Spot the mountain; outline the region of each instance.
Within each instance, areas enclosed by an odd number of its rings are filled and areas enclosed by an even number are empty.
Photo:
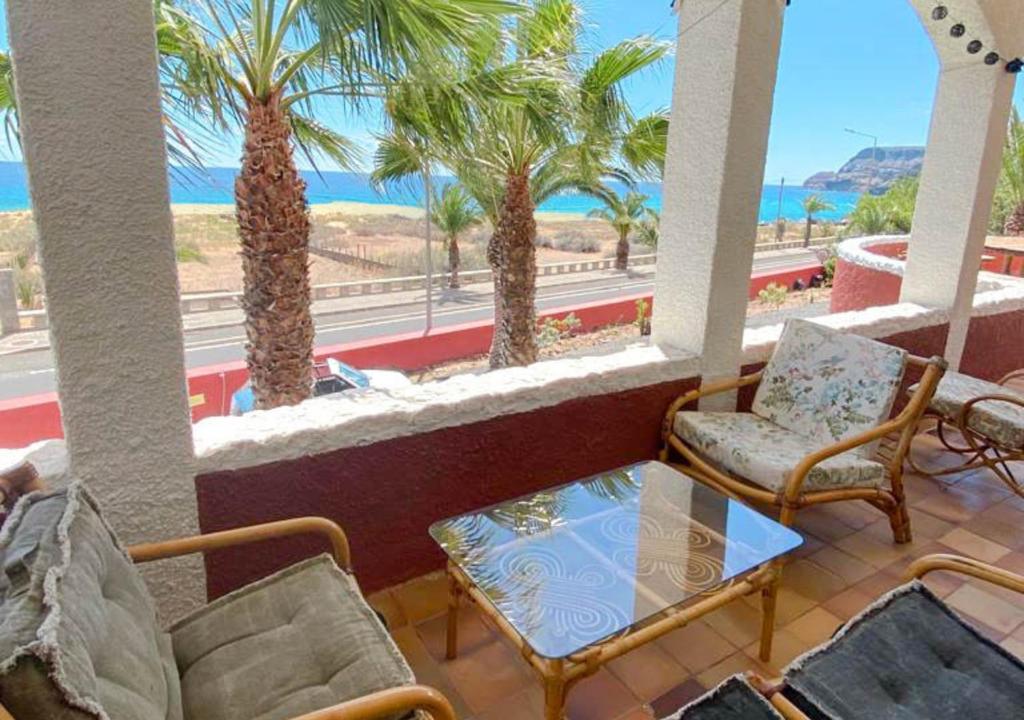
[[[890,147],[866,148],[858,153],[836,172],[825,171],[814,174],[804,182],[803,188],[822,190],[858,192],[883,193],[898,179],[920,175],[925,151],[924,147],[905,146],[903,147]]]

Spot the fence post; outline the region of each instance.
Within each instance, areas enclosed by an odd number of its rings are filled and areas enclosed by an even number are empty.
[[[18,312],[13,269],[0,269],[0,337],[20,330],[20,323]]]

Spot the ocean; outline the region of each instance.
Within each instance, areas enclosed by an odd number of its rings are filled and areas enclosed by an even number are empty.
[[[364,174],[341,172],[323,172],[321,176],[314,172],[302,171],[307,183],[309,202],[313,204],[339,201],[420,206],[423,195],[419,182],[408,183],[401,188],[379,193],[372,187]],[[174,169],[170,175],[171,200],[175,203],[233,205],[233,184],[236,170],[231,168],[210,168],[203,176],[191,171]],[[851,212],[859,197],[856,193],[814,191],[787,185],[783,190],[781,201],[781,217],[791,220],[803,219],[802,201],[810,194],[818,194],[835,206],[834,210],[817,214],[820,219],[840,220]],[[23,164],[15,162],[0,162],[0,211],[29,209],[29,201]],[[568,193],[556,196],[540,206],[539,210],[547,212],[582,213],[601,206],[600,202],[584,195]],[[779,185],[765,185],[761,195],[760,222],[773,222],[779,213]],[[661,210],[661,183],[641,183],[639,190],[650,197],[649,206]],[[443,184],[447,179],[438,177],[436,183]]]

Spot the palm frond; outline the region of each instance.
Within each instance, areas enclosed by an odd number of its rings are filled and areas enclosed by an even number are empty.
[[[669,115],[667,111],[662,110],[630,122],[627,131],[622,140],[621,152],[624,160],[635,173],[647,179],[660,180],[663,175],[667,145]]]

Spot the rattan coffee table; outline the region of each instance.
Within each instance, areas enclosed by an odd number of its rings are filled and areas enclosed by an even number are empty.
[[[575,683],[599,670],[607,662],[668,633],[740,597],[762,592],[761,657],[770,657],[781,557],[801,544],[801,536],[777,522],[659,462],[643,462],[435,523],[429,532],[447,553],[450,590],[447,632],[447,657],[453,659],[457,651],[457,615],[461,598],[469,598],[516,645],[544,682],[546,720],[562,720],[567,693]]]

